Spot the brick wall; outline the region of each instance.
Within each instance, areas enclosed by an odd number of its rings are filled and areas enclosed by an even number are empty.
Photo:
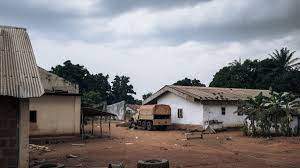
[[[17,99],[11,97],[1,96],[0,97],[0,167],[7,168],[5,167],[12,168],[13,168],[17,167],[18,151],[17,140],[17,120],[18,104]]]

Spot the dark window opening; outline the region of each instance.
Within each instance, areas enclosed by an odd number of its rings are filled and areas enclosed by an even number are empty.
[[[154,119],[169,119],[170,117],[170,115],[154,115]]]
[[[222,115],[225,115],[226,113],[226,111],[225,107],[222,107],[221,110]]]
[[[178,118],[183,118],[183,109],[178,109]]]
[[[237,113],[238,116],[242,116],[243,115],[242,108],[241,106],[238,106]]]
[[[30,122],[32,123],[36,123],[37,121],[37,117],[36,113],[38,112],[35,111],[30,111]]]

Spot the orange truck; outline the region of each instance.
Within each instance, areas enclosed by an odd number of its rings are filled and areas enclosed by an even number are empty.
[[[131,118],[129,122],[129,126],[130,128],[135,127],[133,128],[141,127],[146,130],[160,129],[163,130],[167,128],[167,126],[171,125],[171,109],[169,105],[157,104],[153,105],[143,105],[139,108],[137,113]]]

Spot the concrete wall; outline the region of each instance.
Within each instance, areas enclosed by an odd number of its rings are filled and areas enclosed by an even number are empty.
[[[110,105],[107,106],[107,112],[109,112],[117,115],[117,118],[120,120],[124,120],[125,118],[125,104],[126,102],[124,101],[123,101]]]
[[[167,93],[163,95],[157,100],[157,104],[165,104],[170,106],[171,108],[171,122],[174,124],[184,124],[199,125],[203,125],[203,105],[200,103],[192,102],[178,96],[172,93]],[[183,109],[183,118],[178,118],[177,112],[179,108]]]
[[[213,105],[206,105],[208,104],[203,105],[202,103],[197,102],[193,102],[185,99],[174,94],[169,92],[163,95],[157,100],[157,104],[163,104],[170,105],[171,109],[172,116],[171,117],[171,122],[175,124],[183,124],[200,125],[204,126],[205,121],[210,120],[217,120],[223,122],[223,126],[228,127],[232,127],[242,125],[245,117],[246,116],[238,116],[238,114],[234,112],[237,110],[237,106],[233,105],[222,104],[222,102],[219,103],[221,104]],[[180,108],[184,109],[183,110],[183,118],[178,118],[177,114],[177,110]],[[226,113],[225,115],[221,115],[221,107],[225,107]]]
[[[223,122],[223,126],[226,127],[230,127],[241,126],[243,123],[245,116],[246,115],[240,116],[236,113],[235,113],[238,107],[234,105],[228,105],[220,103],[221,104],[213,105],[204,105],[204,115],[203,113],[204,118],[204,122],[210,120],[217,120],[221,122]],[[222,115],[221,107],[225,107],[225,115]]]
[[[28,147],[29,141],[29,103],[28,99],[19,99],[11,97],[5,96],[0,96],[0,167],[2,168],[10,167],[14,167],[25,168],[29,167],[29,151]],[[19,124],[19,129],[17,128]]]
[[[27,168],[29,165],[29,99],[20,99],[19,108],[20,112],[19,113],[19,136],[19,168]]]
[[[39,98],[30,98],[30,110],[34,110],[37,111],[37,124],[30,123],[30,136],[37,135],[63,135],[80,134],[80,115],[81,101],[80,96],[70,96],[48,95],[44,95]]]

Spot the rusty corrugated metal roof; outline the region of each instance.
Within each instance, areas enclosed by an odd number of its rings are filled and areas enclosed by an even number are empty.
[[[183,86],[167,85],[161,89],[145,100],[144,100],[143,104],[147,104],[153,102],[151,101],[155,100],[162,95],[167,92],[171,92],[177,95],[186,99],[192,100],[196,99],[200,101],[229,101],[246,100],[251,97],[256,97],[261,91],[264,96],[269,96],[270,91],[266,90],[251,89],[229,88],[206,87],[187,86]]]
[[[0,26],[0,95],[11,96],[19,98],[40,97],[44,92],[40,79],[33,51],[29,37],[25,29],[21,28],[6,26]]]

